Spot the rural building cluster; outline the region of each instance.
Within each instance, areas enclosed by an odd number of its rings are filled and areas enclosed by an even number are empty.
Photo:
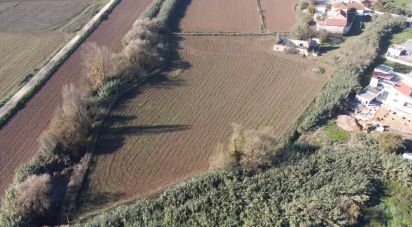
[[[375,68],[372,74],[370,84],[359,93],[356,97],[362,104],[367,105],[371,105],[375,101],[385,104],[393,108],[407,113],[412,114],[412,72],[405,74],[394,71],[391,67],[384,65],[380,65]]]

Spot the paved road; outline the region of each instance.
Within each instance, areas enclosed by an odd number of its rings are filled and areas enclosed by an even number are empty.
[[[0,129],[0,196],[2,196],[9,183],[13,180],[15,169],[23,163],[31,159],[38,149],[38,137],[46,128],[56,107],[61,103],[61,90],[64,85],[71,83],[78,84],[82,75],[81,58],[81,54],[84,44],[78,49],[77,49],[46,83],[26,104],[4,127]],[[102,46],[106,46],[113,51],[119,51],[121,48],[121,40],[124,34],[131,28],[132,24],[150,2],[152,0],[122,0],[112,13],[91,35],[85,42],[95,42]]]

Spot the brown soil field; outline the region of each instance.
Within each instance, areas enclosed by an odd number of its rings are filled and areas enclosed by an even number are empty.
[[[192,0],[187,8],[186,13],[180,24],[180,29],[183,31],[206,31],[215,32],[219,31],[234,32],[256,32],[260,31],[259,16],[257,9],[257,4],[256,0]]]
[[[329,71],[324,75],[313,75],[312,70],[318,63],[295,56],[274,53],[271,49],[273,40],[250,38],[220,37],[187,37],[180,41],[179,50],[180,60],[175,62],[168,72],[153,79],[139,90],[132,92],[115,107],[101,135],[86,189],[82,196],[82,211],[92,210],[98,206],[104,206],[112,202],[131,199],[156,191],[167,185],[172,184],[207,170],[209,157],[216,149],[219,144],[225,144],[231,132],[231,123],[241,124],[244,128],[269,129],[277,136],[281,136],[302,113],[318,92],[327,78]]]
[[[61,102],[61,90],[64,85],[70,83],[78,83],[82,75],[81,58],[82,46],[74,52],[68,59],[47,82],[25,105],[5,126],[0,129],[0,196],[2,196],[9,183],[12,181],[14,174],[16,168],[33,157],[37,150],[38,146],[37,139],[41,133],[47,126],[55,109]],[[109,16],[91,35],[85,42],[95,42],[114,51],[119,51],[121,47],[121,40],[124,34],[131,28],[132,24],[135,20],[152,0],[122,0]]]
[[[65,33],[55,32],[0,32],[0,101],[0,105],[4,98],[11,94],[14,94],[31,76],[35,74],[35,69],[40,69],[64,43],[67,36]]]
[[[64,0],[66,1],[58,0],[46,0],[44,1],[20,1],[16,2],[0,1],[0,30],[35,30],[54,29],[66,23],[79,14],[88,6],[99,1],[97,0]]]
[[[262,8],[265,24],[268,31],[285,32],[290,31],[295,23],[295,7],[297,3],[297,0],[260,0]]]

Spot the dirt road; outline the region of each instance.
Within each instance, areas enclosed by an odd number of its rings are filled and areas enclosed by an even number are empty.
[[[41,133],[47,126],[55,109],[61,103],[61,89],[65,84],[72,83],[77,84],[82,76],[81,55],[83,45],[73,53],[73,54],[59,69],[42,88],[39,92],[32,97],[26,104],[4,127],[0,129],[0,196],[2,196],[9,183],[13,180],[15,169],[23,163],[31,159],[36,152],[38,147],[38,138]],[[152,0],[122,0],[112,13],[107,20],[102,23],[85,42],[95,42],[114,51],[119,51],[121,47],[121,40],[124,34],[128,31],[135,20]]]

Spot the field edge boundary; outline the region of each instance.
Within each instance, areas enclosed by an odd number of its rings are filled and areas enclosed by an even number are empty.
[[[121,0],[110,0],[78,33],[55,54],[40,70],[2,106],[0,108],[0,130],[5,125],[22,106],[26,102],[38,91],[53,74],[81,44],[100,24],[112,10]]]

